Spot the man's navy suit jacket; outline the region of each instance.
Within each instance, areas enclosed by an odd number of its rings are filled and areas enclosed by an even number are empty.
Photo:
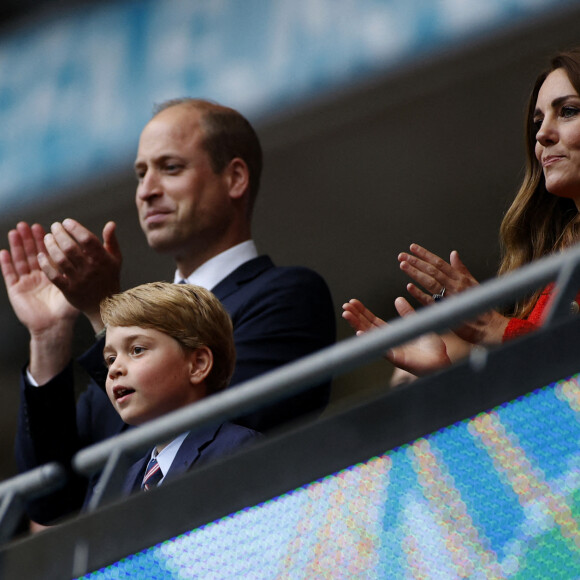
[[[324,280],[312,270],[299,267],[276,267],[268,256],[260,256],[243,264],[212,289],[232,318],[237,357],[236,364],[230,387],[330,345],[335,341],[335,318],[330,293]],[[106,375],[102,354],[103,343],[101,339],[79,360],[93,379],[75,404],[73,372],[71,365],[47,384],[39,388],[28,386],[24,373],[21,383],[21,401],[16,442],[16,457],[19,470],[25,471],[53,460],[70,467],[71,459],[78,450],[119,433],[126,427],[110,403],[103,389]],[[235,421],[259,432],[265,432],[288,421],[313,413],[320,413],[328,402],[330,382],[313,388]],[[86,481],[70,472],[70,484],[63,490],[29,505],[29,515],[38,523],[48,523],[65,514],[81,508],[86,491]]]

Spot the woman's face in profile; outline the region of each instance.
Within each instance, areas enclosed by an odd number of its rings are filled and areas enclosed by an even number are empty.
[[[537,130],[536,137],[535,155],[542,167],[547,190],[552,194],[573,199],[580,209],[580,97],[570,81],[564,69],[556,69],[547,76],[539,91],[533,118]]]

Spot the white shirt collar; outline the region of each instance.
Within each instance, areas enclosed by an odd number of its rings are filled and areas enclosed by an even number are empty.
[[[155,447],[150,457],[156,457],[158,463],[161,469],[163,476],[159,483],[161,483],[167,474],[184,440],[188,436],[189,432],[185,432],[174,439],[158,453]]]
[[[258,256],[257,248],[253,240],[247,240],[221,253],[207,261],[194,271],[186,280],[186,282],[211,290],[231,273],[244,263]],[[184,279],[177,270],[173,282],[178,283]]]

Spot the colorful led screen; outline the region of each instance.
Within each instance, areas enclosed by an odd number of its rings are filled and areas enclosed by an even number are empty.
[[[580,375],[575,375],[470,419],[461,422],[295,490],[166,541],[87,575],[82,579],[178,579],[189,578],[234,579],[387,578],[391,579],[458,578],[568,579],[580,577]]]

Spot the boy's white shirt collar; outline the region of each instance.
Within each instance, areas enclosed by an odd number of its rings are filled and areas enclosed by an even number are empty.
[[[156,458],[162,472],[163,476],[159,483],[163,482],[184,440],[188,436],[189,432],[185,432],[174,439],[158,453],[156,448],[153,449],[150,458]]]
[[[194,284],[202,287],[206,289],[211,290],[220,282],[240,266],[250,260],[256,258],[258,254],[254,240],[247,240],[221,253],[207,261],[194,271],[185,281],[190,284]],[[175,273],[174,282],[178,283],[184,280],[178,270]]]

